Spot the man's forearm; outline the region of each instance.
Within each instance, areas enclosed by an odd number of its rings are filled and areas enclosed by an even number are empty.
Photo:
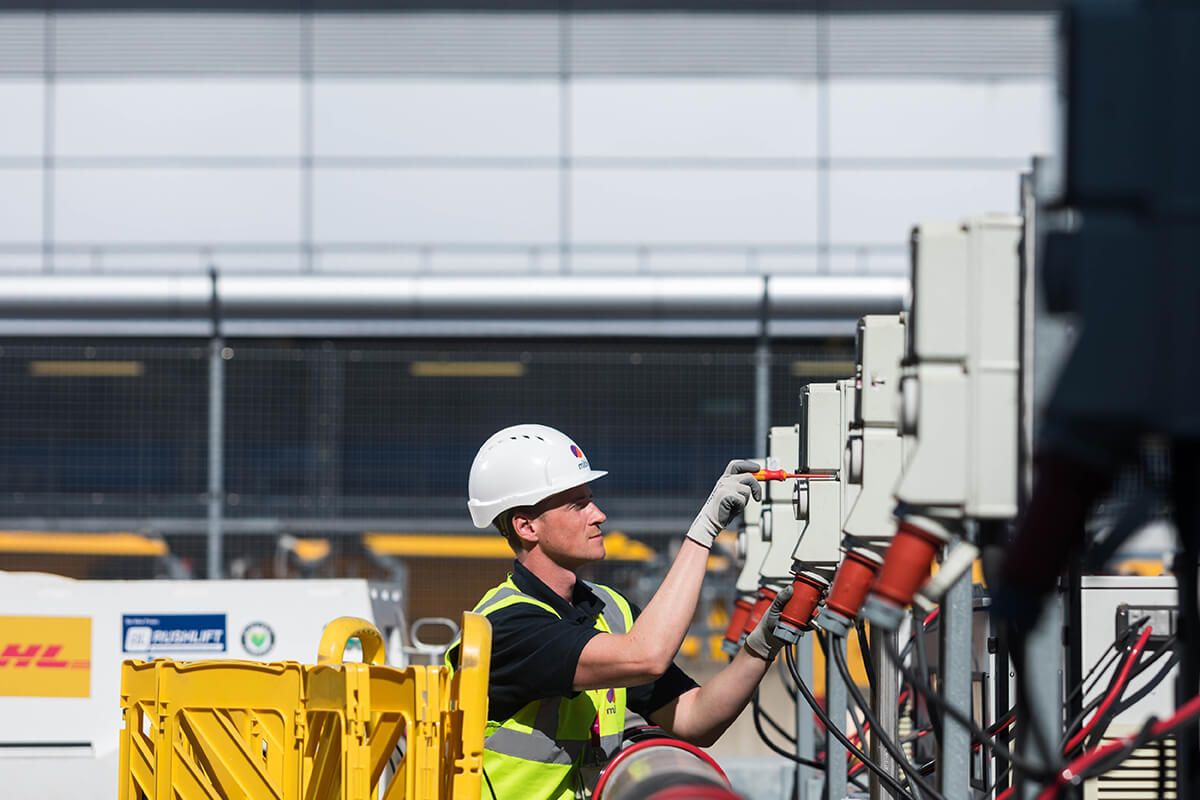
[[[584,647],[577,664],[573,685],[576,690],[637,685],[655,680],[667,670],[678,651],[694,616],[707,566],[708,550],[693,541],[685,539],[671,567],[657,590],[628,633],[614,636],[597,635]]]
[[[702,686],[683,695],[656,722],[674,735],[691,743],[707,747],[715,742],[744,709],[770,666],[770,662],[741,649],[729,665]]]

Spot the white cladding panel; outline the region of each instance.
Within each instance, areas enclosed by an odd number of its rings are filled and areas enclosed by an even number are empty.
[[[358,78],[318,78],[313,87],[314,154],[317,158],[335,156],[360,158],[383,157],[465,157],[509,158],[526,157],[557,158],[559,154],[559,84],[555,81],[543,78],[474,79],[458,78]]]
[[[571,106],[572,157],[753,158],[813,159],[817,157],[816,119],[817,83],[811,80],[712,77],[683,79],[649,78],[608,79],[576,78],[571,85]]]
[[[904,78],[880,79],[842,79],[831,81],[829,90],[831,155],[835,158],[1013,159],[1025,163],[1033,155],[1052,151],[1055,140],[1054,124],[1055,88],[1053,81],[1046,78],[1007,81]]]
[[[680,169],[676,170],[578,168],[572,181],[573,231],[576,239],[583,242],[631,242],[653,244],[689,242],[700,244],[790,244],[816,241],[816,176],[813,170]]]
[[[299,239],[299,169],[179,169],[63,169],[58,170],[55,192],[56,235],[60,242],[142,242],[168,244],[184,242],[291,243]]]
[[[172,78],[139,76],[135,79],[62,79],[55,87],[55,150],[57,156],[165,157],[299,157],[301,149],[301,87],[299,78]]]
[[[314,237],[318,242],[501,243],[546,243],[558,236],[558,174],[554,169],[514,168],[473,169],[465,168],[323,168],[315,170],[314,193]]]
[[[0,197],[4,197],[3,210],[0,214],[0,242],[13,243],[40,243],[42,236],[42,225],[43,211],[42,207],[43,177],[40,171],[29,169],[0,169]]]
[[[0,84],[0,105],[3,121],[0,125],[0,157],[28,156],[42,157],[44,149],[43,137],[45,84],[39,79],[1,79]]]

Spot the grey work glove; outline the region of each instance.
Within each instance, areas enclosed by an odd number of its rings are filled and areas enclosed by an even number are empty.
[[[779,591],[768,609],[754,629],[747,637],[744,644],[744,648],[753,654],[769,662],[773,660],[777,653],[787,642],[775,636],[774,631],[780,620],[781,612],[793,593],[793,585],[789,584]]]
[[[711,549],[716,536],[738,514],[743,510],[751,497],[759,501],[762,497],[761,486],[751,473],[757,472],[760,468],[756,462],[745,460],[733,460],[727,466],[704,505],[687,532],[687,538],[691,539],[707,549]]]

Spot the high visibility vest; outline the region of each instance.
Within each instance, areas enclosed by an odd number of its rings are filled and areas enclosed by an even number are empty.
[[[626,691],[623,687],[582,691],[575,698],[554,697],[531,701],[507,719],[487,721],[483,766],[487,780],[483,786],[484,799],[488,800],[489,786],[495,800],[573,800],[589,792],[582,774],[583,768],[600,766],[619,749],[624,728]],[[615,591],[605,586],[584,582],[605,604],[594,626],[599,630],[616,634],[626,633],[632,628],[633,618],[629,603]],[[506,581],[485,594],[473,610],[485,616],[517,603],[534,604],[561,618],[551,606],[519,591],[510,575]],[[446,663],[453,668],[450,657],[453,646],[447,652]]]

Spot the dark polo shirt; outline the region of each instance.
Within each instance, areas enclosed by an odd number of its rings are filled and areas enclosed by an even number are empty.
[[[516,603],[487,615],[493,630],[492,658],[489,679],[489,720],[504,720],[533,700],[557,696],[574,697],[580,694],[571,687],[581,652],[590,639],[601,632],[593,626],[603,607],[603,600],[581,581],[576,583],[571,604],[567,603],[520,563],[514,562],[512,580],[521,591],[553,608],[560,618],[531,603]],[[665,674],[652,683],[627,688],[626,706],[644,718],[699,684],[673,664]],[[635,619],[641,610],[630,603]]]

